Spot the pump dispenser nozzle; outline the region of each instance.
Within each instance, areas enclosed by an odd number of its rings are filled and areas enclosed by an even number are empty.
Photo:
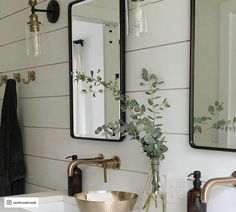
[[[194,171],[194,172],[188,175],[188,177],[192,176],[193,174],[194,180],[193,182],[194,188],[200,188],[202,183],[200,179],[201,177],[201,172],[199,171]]]
[[[73,156],[69,156],[64,159],[67,159],[72,158],[72,160],[77,160],[78,158],[78,156],[76,155],[71,155]]]

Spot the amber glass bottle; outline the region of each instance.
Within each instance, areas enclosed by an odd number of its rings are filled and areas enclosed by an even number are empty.
[[[194,178],[193,185],[194,187],[190,190],[188,191],[187,198],[187,212],[206,212],[206,205],[202,203],[201,202],[201,179],[200,181],[201,176],[201,172],[199,171],[194,171],[193,173],[188,176],[189,178],[192,174]]]

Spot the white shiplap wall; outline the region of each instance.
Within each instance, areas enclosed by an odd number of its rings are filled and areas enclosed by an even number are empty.
[[[118,171],[108,171],[108,184],[103,184],[103,171],[98,168],[82,167],[84,174],[84,190],[109,189],[127,190],[141,193],[145,181],[147,169],[147,161],[138,144],[126,140],[121,143],[111,143],[77,140],[71,139],[69,133],[69,91],[68,84],[69,78],[68,61],[67,8],[69,0],[59,0],[62,11],[58,23],[52,25],[47,23],[45,14],[40,14],[40,19],[44,24],[46,33],[43,38],[44,56],[36,58],[27,57],[25,53],[24,26],[28,19],[30,11],[27,7],[28,0],[0,0],[0,72],[12,77],[12,73],[19,72],[24,76],[28,70],[35,70],[37,75],[36,81],[26,85],[19,83],[18,88],[19,119],[21,123],[25,149],[25,155],[27,166],[27,192],[32,192],[56,189],[67,189],[67,162],[63,159],[70,154],[78,154],[80,158],[96,156],[99,152],[108,157],[119,155],[122,161],[122,169]],[[203,179],[224,175],[230,175],[235,168],[236,157],[234,153],[214,152],[191,149],[188,144],[188,117],[189,67],[189,14],[190,0],[163,0],[152,2],[152,34],[145,37],[135,38],[127,38],[126,56],[127,62],[126,74],[127,78],[126,86],[128,92],[138,98],[143,99],[144,95],[138,84],[142,67],[146,68],[160,76],[166,83],[161,91],[163,95],[167,96],[172,107],[166,112],[163,121],[169,147],[169,151],[163,165],[163,172],[167,174],[168,194],[168,212],[179,212],[186,211],[186,195],[176,198],[172,188],[179,190],[178,185],[185,185],[187,174],[194,170],[199,169],[203,172]],[[214,189],[209,206],[209,211],[218,212],[222,211],[233,212],[236,208],[235,201],[236,191],[229,188]],[[39,7],[46,7],[48,1],[42,0]],[[1,98],[3,95],[5,85],[0,90]]]

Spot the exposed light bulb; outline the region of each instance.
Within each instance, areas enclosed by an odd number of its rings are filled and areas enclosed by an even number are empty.
[[[30,22],[27,23],[26,30],[26,39],[27,51],[27,55],[29,55],[38,56],[42,54],[41,47],[41,31],[40,33],[41,24],[38,20],[38,16],[36,14],[32,14],[30,17]]]

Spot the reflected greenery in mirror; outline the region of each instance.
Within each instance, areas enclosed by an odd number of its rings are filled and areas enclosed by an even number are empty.
[[[196,148],[217,150],[230,151],[236,151],[236,86],[235,82],[236,76],[236,64],[235,60],[236,54],[236,44],[235,40],[236,34],[236,0],[191,0],[191,59],[190,102],[190,143],[192,147]]]
[[[220,130],[224,130],[225,132],[230,131],[235,131],[236,129],[236,116],[235,118],[234,116],[232,120],[228,120],[222,119],[215,122],[213,122],[214,117],[220,112],[223,111],[223,103],[219,103],[218,101],[215,101],[214,105],[209,105],[208,108],[208,113],[204,116],[198,117],[194,117],[194,133],[204,133],[204,131],[212,129]],[[204,124],[206,126],[208,126],[208,128],[204,128]]]

